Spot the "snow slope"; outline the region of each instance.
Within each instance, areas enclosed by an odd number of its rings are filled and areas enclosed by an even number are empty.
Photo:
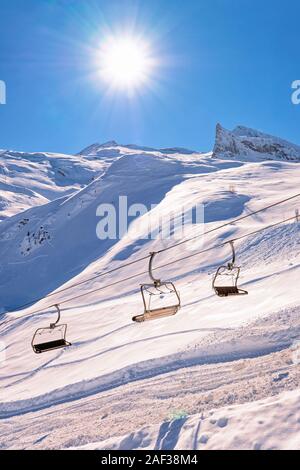
[[[91,162],[88,158],[68,155],[45,153],[29,153],[0,150],[0,186],[1,190],[0,205],[0,220],[24,211],[29,208],[39,205],[43,205],[53,200],[76,191],[90,183],[95,177],[100,175],[107,166],[101,159]]]
[[[203,397],[204,375],[209,380],[208,389],[215,393],[223,387],[231,394],[230,404],[255,401],[285,390],[295,390],[299,385],[299,366],[290,354],[300,338],[298,277],[300,273],[299,226],[296,222],[270,229],[237,243],[238,264],[242,266],[241,284],[250,292],[248,297],[218,299],[211,289],[212,276],[217,267],[230,259],[228,246],[190,258],[184,263],[179,261],[159,271],[159,277],[175,280],[182,298],[182,308],[175,317],[139,325],[132,323],[131,317],[143,310],[138,285],[147,280],[147,264],[140,262],[104,277],[94,277],[102,272],[172,244],[174,240],[146,240],[149,230],[149,214],[132,221],[129,234],[120,239],[101,241],[96,237],[97,207],[102,203],[118,203],[119,196],[127,195],[129,203],[158,204],[151,211],[156,224],[171,211],[180,219],[182,206],[192,207],[200,202],[205,208],[206,230],[294,194],[299,190],[300,164],[290,159],[279,159],[272,154],[258,158],[243,153],[235,155],[201,154],[171,149],[164,151],[126,147],[111,142],[101,146],[97,144],[84,151],[96,178],[81,189],[8,218],[0,224],[1,283],[0,288],[1,310],[5,312],[63,287],[81,284],[42,300],[26,310],[2,315],[2,319],[16,318],[15,322],[1,326],[1,340],[5,346],[6,362],[1,368],[0,417],[8,432],[3,429],[1,440],[6,448],[14,446],[11,439],[21,448],[36,447],[48,448],[76,446],[130,433],[149,425],[145,432],[150,448],[159,432],[156,425],[162,422],[161,407],[180,399],[183,407],[190,406],[189,415],[201,412],[205,402],[209,410],[229,403]],[[154,265],[161,265],[293,215],[300,204],[297,200],[251,217],[198,240],[193,244],[185,244],[159,255]],[[35,329],[49,324],[55,317],[50,305],[67,301],[62,306],[62,321],[69,323],[68,338],[73,344],[70,348],[39,356],[33,354],[30,344]],[[77,407],[86,406],[86,413],[109,415],[98,428],[92,427],[84,439],[83,416],[78,411]],[[277,383],[271,376],[268,388],[257,375],[265,367],[266,376],[288,370],[288,375]],[[132,394],[141,402],[131,421],[125,414]],[[228,375],[229,364],[238,364],[250,361],[246,377],[238,366],[233,376]],[[181,396],[180,387],[172,392],[172,387],[187,379],[193,389]],[[293,425],[283,447],[297,443],[297,427]],[[191,445],[187,434],[180,427],[180,439],[172,442],[175,446]],[[224,438],[223,447],[236,447],[232,427]],[[107,168],[97,175],[97,159],[104,150]],[[149,388],[142,385],[148,381],[158,389],[166,388],[161,394],[149,396]],[[186,237],[197,233],[199,229],[190,223],[185,232]],[[262,440],[262,446],[279,446],[276,435],[273,440]],[[243,377],[245,395],[233,394]],[[240,446],[254,445],[255,437],[245,437]],[[44,313],[17,319],[24,314],[42,308]],[[211,445],[218,448],[222,437],[218,431]],[[68,417],[60,432],[57,421],[61,415]],[[97,290],[124,278],[122,285]],[[190,418],[194,431],[200,421],[198,416]],[[245,407],[245,417],[258,405]],[[127,446],[137,446],[136,433]],[[122,445],[120,438],[110,441],[112,446]],[[31,420],[37,423],[35,432],[29,430]],[[148,420],[143,412],[148,405],[151,412]],[[53,421],[51,429],[47,417],[50,409]],[[244,410],[231,417],[238,421]],[[289,406],[294,407],[295,398],[289,400]],[[195,372],[198,378],[195,382],[190,379]],[[112,397],[117,401],[111,410]],[[247,396],[252,388],[258,391]],[[208,421],[207,432],[212,432]]]
[[[184,417],[168,422],[164,422],[159,426],[148,426],[126,436],[110,439],[100,443],[90,444],[76,448],[80,450],[103,450],[107,449],[120,450],[183,450],[292,450],[300,448],[300,411],[299,407],[300,391],[296,390],[278,396],[247,404],[222,408],[190,417]]]
[[[96,215],[98,206],[102,203],[118,204],[119,196],[127,195],[129,206],[135,203],[144,203],[148,208],[152,204],[158,204],[170,190],[185,178],[186,173],[191,174],[200,170],[198,166],[171,159],[167,156],[159,157],[155,155],[147,156],[138,153],[124,156],[114,162],[104,175],[98,178],[81,190],[72,195],[57,199],[48,204],[42,205],[5,220],[0,227],[0,252],[6,277],[0,288],[1,306],[2,310],[13,309],[49,292],[73,277],[100,257],[115,244],[116,240],[100,241],[96,235],[96,227],[99,220]],[[208,164],[203,164],[204,170],[210,172],[218,168]],[[130,252],[136,250],[134,246],[125,248]],[[128,255],[123,252],[122,258]],[[158,174],[159,178],[151,178]]]
[[[44,204],[60,197],[74,193],[87,185],[102,174],[113,163],[119,158],[130,153],[140,153],[143,149],[137,146],[122,146],[113,141],[102,144],[95,144],[88,147],[76,155],[67,155],[56,153],[39,152],[33,153],[19,152],[8,150],[0,150],[0,188],[1,192],[0,203],[0,220],[22,212],[29,208]],[[165,151],[155,151],[159,154]],[[193,153],[191,150],[186,153]],[[150,149],[153,153],[155,149]]]

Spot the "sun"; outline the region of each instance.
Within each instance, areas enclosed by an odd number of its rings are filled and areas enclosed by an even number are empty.
[[[111,37],[104,42],[101,47],[99,56],[100,62],[100,73],[102,77],[108,84],[114,88],[125,89],[133,89],[139,87],[146,82],[150,77],[151,71],[154,63],[150,47],[143,41],[138,38],[128,37]]]

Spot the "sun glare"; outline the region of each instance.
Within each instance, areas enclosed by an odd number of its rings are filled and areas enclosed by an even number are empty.
[[[122,88],[133,89],[143,84],[149,79],[153,62],[150,49],[144,42],[137,39],[126,37],[114,37],[104,42],[100,51],[100,72],[103,79],[115,88]]]

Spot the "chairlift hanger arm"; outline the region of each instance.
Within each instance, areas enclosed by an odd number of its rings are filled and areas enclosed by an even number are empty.
[[[57,304],[53,306],[57,309],[58,317],[55,323],[51,323],[50,326],[51,329],[54,329],[56,327],[60,320],[61,315],[60,308],[58,304]]]
[[[235,267],[236,255],[234,244],[234,240],[232,240],[228,242],[230,244],[232,252],[232,261],[228,263],[228,269],[231,270]]]
[[[148,271],[149,269],[149,276],[150,278],[153,282],[155,286],[155,287],[159,287],[161,284],[161,280],[154,277],[153,272],[153,262],[154,258],[157,253],[158,252],[151,252],[150,255],[149,266]]]

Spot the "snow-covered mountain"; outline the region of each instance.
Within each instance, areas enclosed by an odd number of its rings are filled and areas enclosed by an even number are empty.
[[[175,281],[181,296],[182,307],[176,316],[138,325],[131,321],[132,315],[143,312],[139,288],[140,282],[148,282],[147,263],[140,262],[100,278],[101,273],[173,244],[174,240],[149,239],[149,214],[156,230],[172,214],[178,221],[182,216],[181,208],[204,204],[207,230],[299,192],[300,170],[296,146],[239,126],[232,134],[218,126],[214,153],[203,154],[176,148],[162,150],[120,145],[115,142],[93,145],[76,155],[3,153],[1,162],[9,170],[2,181],[1,196],[9,198],[6,218],[0,224],[0,250],[1,262],[0,305],[3,320],[16,319],[0,327],[0,358],[6,355],[6,362],[1,365],[0,389],[1,447],[6,448],[66,448],[87,445],[127,448],[153,447],[160,441],[162,449],[201,446],[230,448],[281,447],[271,427],[277,425],[276,410],[285,402],[290,412],[280,417],[290,420],[290,431],[282,447],[299,446],[300,421],[296,419],[296,390],[300,383],[298,355],[300,298],[297,280],[300,273],[300,225],[295,222],[271,228],[236,243],[237,260],[242,269],[240,282],[249,292],[248,296],[224,299],[216,297],[211,287],[212,277],[218,266],[231,259],[228,245],[190,258],[199,250],[248,233],[294,215],[299,206],[299,198],[226,227],[190,244],[181,245],[159,255],[155,261],[155,266],[175,262],[158,271],[159,277]],[[119,205],[119,196],[128,196],[128,204],[143,203],[150,212],[131,219],[130,232],[119,239],[101,241],[96,237],[97,209],[101,203]],[[68,324],[68,338],[72,347],[36,356],[30,347],[34,330],[56,319],[51,305],[62,303],[62,322]],[[240,441],[233,427],[253,418],[258,409],[270,425],[254,424]],[[191,222],[186,228],[185,237],[200,233]],[[19,192],[26,210],[15,205]],[[33,302],[33,306],[17,311],[13,311],[26,302]],[[277,394],[272,407],[268,412],[268,399]],[[228,425],[214,425],[222,418],[228,419]],[[34,311],[42,309],[42,314],[29,315]],[[33,300],[51,293],[37,303]],[[176,260],[188,256],[186,262]],[[203,425],[203,433],[196,430]]]
[[[118,240],[99,241],[96,235],[97,218],[96,213],[99,205],[109,203],[117,207],[120,196],[126,195],[128,207],[136,203],[141,203],[150,208],[151,204],[159,204],[171,189],[185,179],[186,174],[198,172],[197,157],[186,162],[165,156],[149,155],[137,153],[125,155],[111,163],[106,172],[81,190],[18,214],[3,221],[0,226],[0,250],[3,268],[6,274],[6,281],[0,285],[1,310],[14,309],[40,296],[45,295],[74,277],[93,262],[99,260]],[[202,168],[209,172],[219,168],[203,162]],[[128,249],[128,255],[136,251],[139,245],[138,240]],[[126,249],[123,255],[118,254],[116,259],[127,258]],[[98,175],[98,163],[93,174]]]
[[[234,158],[236,157],[250,159],[266,159],[292,161],[300,161],[300,147],[284,140],[243,126],[238,126],[232,131],[228,131],[219,124],[218,123],[216,130],[216,140],[213,152],[214,157],[225,157]]]
[[[29,208],[39,205],[43,205],[60,197],[71,194],[90,183],[93,179],[101,174],[107,166],[100,160],[96,160],[92,162],[88,158],[69,155],[45,153],[28,153],[2,150],[0,153],[0,186],[1,190],[0,205],[0,220],[21,212]]]
[[[152,147],[141,146],[134,144],[127,144],[125,145],[119,144],[115,141],[109,141],[102,144],[96,143],[89,146],[80,152],[78,155],[88,156],[92,157],[96,157],[96,156],[105,158],[108,157],[112,158],[116,156],[132,152],[132,151],[156,153],[161,154],[172,154],[174,153],[190,155],[200,153],[195,151],[179,147],[156,149]]]
[[[123,156],[131,154],[169,155],[176,153],[186,155],[197,154],[197,152],[180,148],[156,149],[134,145],[121,145],[112,140],[103,144],[97,143],[87,147],[76,155],[68,155],[43,152],[35,153],[29,153],[4,150],[0,150],[0,221],[38,205],[42,205],[61,197],[74,193],[87,185],[106,171],[112,163]]]
[[[0,186],[1,190],[0,205],[0,220],[22,212],[31,207],[45,204],[56,199],[73,193],[81,189],[100,176],[118,159],[127,155],[141,154],[146,155],[185,157],[191,156],[193,162],[193,156],[202,155],[198,152],[182,148],[175,148],[157,149],[130,144],[124,145],[112,141],[101,144],[97,143],[89,146],[76,155],[53,154],[44,152],[30,153],[0,150]],[[300,147],[278,138],[239,125],[234,131],[228,131],[218,124],[216,132],[216,140],[213,153],[213,157],[243,159],[255,161],[254,159],[300,161]]]

